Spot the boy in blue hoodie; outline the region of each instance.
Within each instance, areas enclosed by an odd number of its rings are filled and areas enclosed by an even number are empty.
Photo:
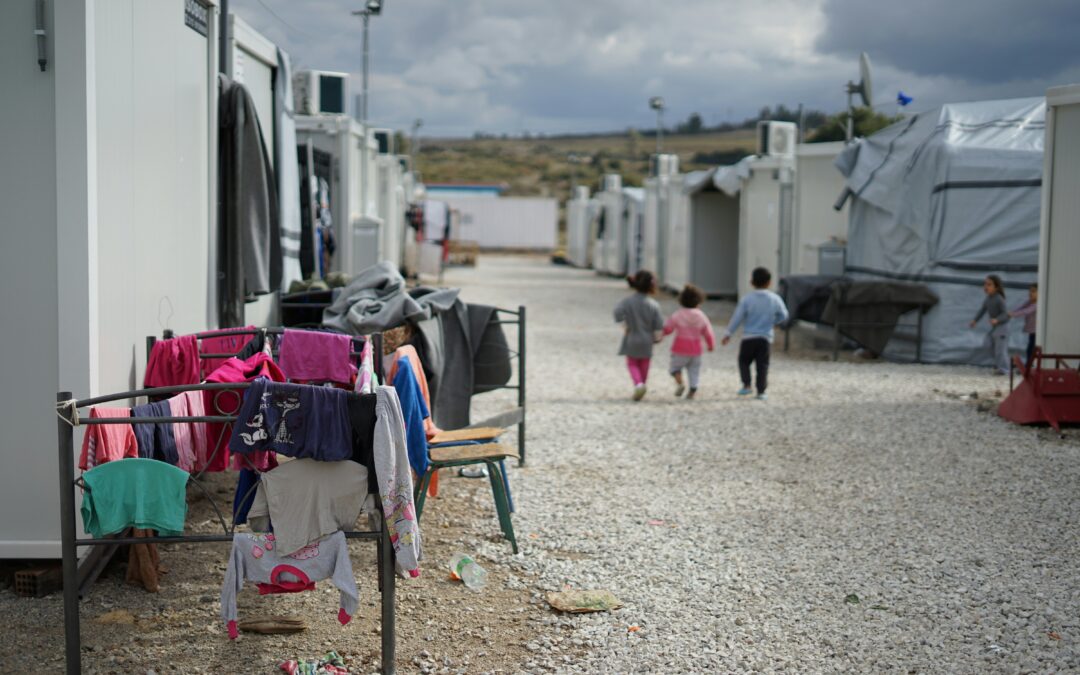
[[[766,389],[771,347],[774,335],[773,327],[788,320],[788,311],[782,299],[768,288],[771,284],[771,273],[765,268],[759,267],[752,271],[751,284],[754,290],[740,299],[722,339],[722,345],[728,345],[732,335],[742,325],[743,331],[738,360],[743,387],[737,392],[740,397],[752,394],[750,364],[756,363],[757,400],[767,400]]]

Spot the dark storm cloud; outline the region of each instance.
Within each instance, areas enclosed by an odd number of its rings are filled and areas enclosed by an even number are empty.
[[[824,0],[825,27],[816,44],[822,53],[852,55],[867,50],[875,63],[884,63],[919,75],[951,77],[985,83],[996,83],[1028,78],[1043,79],[1080,64],[1080,1],[1076,0]]]

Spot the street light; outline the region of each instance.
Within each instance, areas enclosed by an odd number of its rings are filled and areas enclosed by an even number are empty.
[[[662,151],[662,140],[663,128],[662,117],[665,106],[664,98],[657,96],[649,98],[649,104],[650,108],[656,111],[657,115],[656,146],[656,154],[660,155]]]
[[[360,115],[362,123],[366,129],[368,117],[368,104],[369,96],[368,89],[369,57],[369,20],[371,16],[381,15],[383,0],[367,0],[364,10],[353,11],[352,15],[361,17],[363,22],[363,35],[362,40],[363,44],[362,71],[362,99]]]

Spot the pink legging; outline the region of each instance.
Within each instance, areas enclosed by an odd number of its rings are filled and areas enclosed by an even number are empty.
[[[646,383],[650,366],[650,358],[640,358],[626,357],[627,367],[630,373],[632,379],[635,386]]]

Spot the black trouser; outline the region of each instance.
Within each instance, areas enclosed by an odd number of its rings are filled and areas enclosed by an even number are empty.
[[[763,338],[744,339],[741,343],[738,360],[741,377],[744,387],[751,388],[751,378],[750,365],[753,361],[756,365],[757,390],[760,395],[766,391],[771,345],[767,339]]]
[[[1028,341],[1026,353],[1025,367],[1030,368],[1034,351],[1035,345],[1036,336],[1033,332],[1028,335]]]

